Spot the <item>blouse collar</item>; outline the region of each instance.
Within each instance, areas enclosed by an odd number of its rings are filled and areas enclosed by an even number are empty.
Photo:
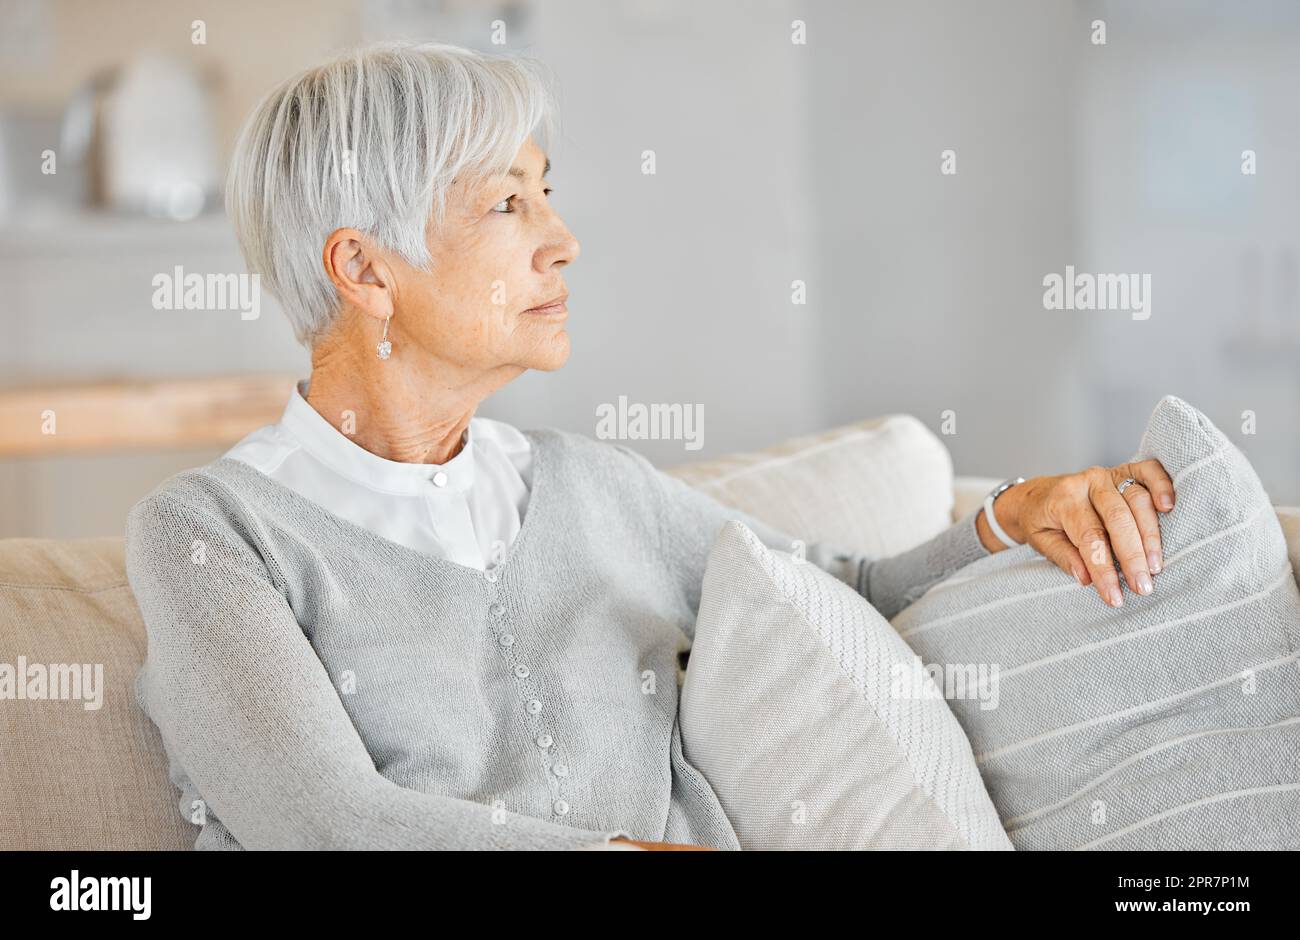
[[[364,449],[332,425],[306,401],[310,380],[302,380],[296,383],[280,422],[280,427],[292,435],[307,452],[333,470],[351,481],[379,492],[400,495],[417,495],[444,492],[464,492],[473,486],[475,472],[473,418],[462,436],[463,446],[457,454],[443,464],[401,462],[383,458]]]

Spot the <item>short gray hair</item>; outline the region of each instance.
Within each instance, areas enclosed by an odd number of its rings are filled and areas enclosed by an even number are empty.
[[[321,265],[321,251],[328,234],[341,227],[355,227],[420,269],[431,269],[425,234],[442,230],[452,181],[503,174],[530,135],[546,150],[557,123],[552,73],[536,60],[506,53],[486,53],[448,44],[384,42],[368,46],[285,80],[257,104],[238,135],[226,188],[226,208],[249,267],[284,307],[299,341],[309,346],[333,321],[339,307],[338,295]]]

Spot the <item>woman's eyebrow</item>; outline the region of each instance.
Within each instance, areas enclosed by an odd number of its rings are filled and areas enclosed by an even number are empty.
[[[518,167],[512,167],[507,171],[507,175],[526,180],[529,175],[525,169]],[[541,175],[543,180],[551,168],[551,163],[547,157],[544,169]]]

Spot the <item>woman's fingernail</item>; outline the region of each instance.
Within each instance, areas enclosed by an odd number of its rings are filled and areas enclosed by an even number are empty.
[[[1159,573],[1162,569],[1161,561],[1159,552],[1153,550],[1148,553],[1148,562],[1151,573]]]
[[[1162,509],[1167,510],[1171,509],[1173,504],[1172,497],[1168,494],[1161,494],[1160,499],[1160,504]]]
[[[1143,595],[1149,595],[1153,590],[1153,583],[1148,573],[1144,572],[1139,572],[1137,576],[1137,582],[1139,593]]]
[[[1113,587],[1108,591],[1110,604],[1115,607],[1119,607],[1123,605],[1123,601],[1122,594],[1119,588]]]

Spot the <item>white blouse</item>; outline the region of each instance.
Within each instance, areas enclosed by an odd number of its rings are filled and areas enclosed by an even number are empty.
[[[407,463],[385,459],[365,450],[328,422],[306,400],[310,380],[298,381],[279,422],[253,431],[223,455],[244,462],[337,515],[394,542],[481,570],[500,562],[519,531],[528,504],[532,475],[531,443],[521,431],[505,422],[473,416],[463,437],[464,447],[444,464]]]

